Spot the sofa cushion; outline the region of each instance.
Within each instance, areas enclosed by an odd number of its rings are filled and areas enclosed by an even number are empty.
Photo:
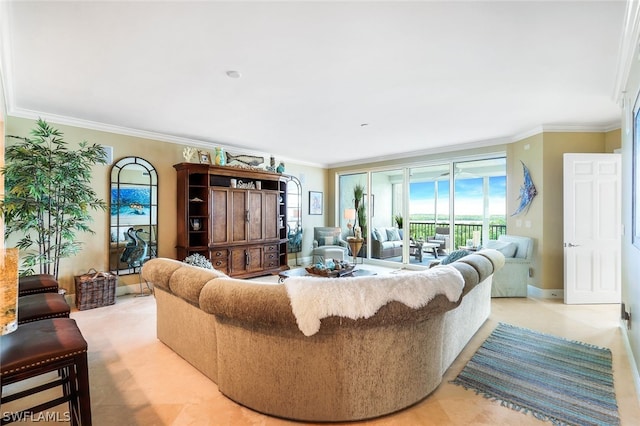
[[[495,240],[490,240],[485,244],[485,248],[494,249],[502,253],[505,258],[513,258],[516,253],[517,246],[515,243],[503,241]]]
[[[386,229],[387,239],[390,241],[400,241],[401,239],[398,229],[394,228],[388,228]]]
[[[457,250],[452,252],[446,257],[441,261],[441,264],[445,265],[449,264],[466,256],[470,254],[470,252],[466,250]]]

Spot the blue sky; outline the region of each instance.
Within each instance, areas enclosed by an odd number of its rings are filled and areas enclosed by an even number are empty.
[[[471,214],[482,214],[483,204],[482,189],[483,185],[482,178],[455,180],[456,213],[464,215]],[[410,184],[410,214],[434,214],[434,182],[415,182]],[[489,214],[506,214],[506,176],[489,177]],[[449,181],[439,181],[438,186],[439,199],[438,214],[448,214],[449,195],[448,197]]]

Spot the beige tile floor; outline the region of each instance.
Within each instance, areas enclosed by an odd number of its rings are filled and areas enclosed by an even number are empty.
[[[301,424],[263,415],[234,403],[219,393],[217,386],[155,338],[155,302],[153,297],[135,297],[128,295],[117,298],[116,305],[79,312],[72,312],[89,344],[91,394],[94,425],[206,425],[261,426]],[[619,305],[567,306],[556,300],[528,299],[494,299],[491,316],[447,372],[441,385],[425,400],[398,413],[381,418],[350,424],[373,425],[537,425],[545,424],[531,416],[511,410],[461,387],[449,383],[459,372],[498,322],[504,322],[612,349],[616,393],[623,425],[640,425],[640,409],[618,320]],[[59,423],[37,422],[38,425]]]

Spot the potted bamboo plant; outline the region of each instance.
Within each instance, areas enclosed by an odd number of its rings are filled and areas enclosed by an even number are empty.
[[[58,278],[60,259],[76,255],[82,244],[76,240],[76,233],[94,233],[87,223],[91,221],[90,210],[106,210],[106,203],[98,198],[91,185],[92,165],[107,163],[103,146],[81,142],[77,150],[70,149],[63,139],[63,134],[43,120],[38,119],[35,127],[31,132],[31,137],[6,136],[17,142],[7,145],[5,152],[5,165],[0,171],[5,177],[5,197],[0,202],[0,213],[4,218],[6,236],[17,235],[19,239],[16,245],[21,252],[22,274],[47,273]]]

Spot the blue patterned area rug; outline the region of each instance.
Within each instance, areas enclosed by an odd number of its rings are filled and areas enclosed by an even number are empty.
[[[539,419],[552,422],[557,425],[619,425],[620,421],[613,383],[611,350],[602,348],[500,323],[474,355],[453,383],[475,391],[490,399],[501,401],[502,405],[526,413],[530,413]]]

